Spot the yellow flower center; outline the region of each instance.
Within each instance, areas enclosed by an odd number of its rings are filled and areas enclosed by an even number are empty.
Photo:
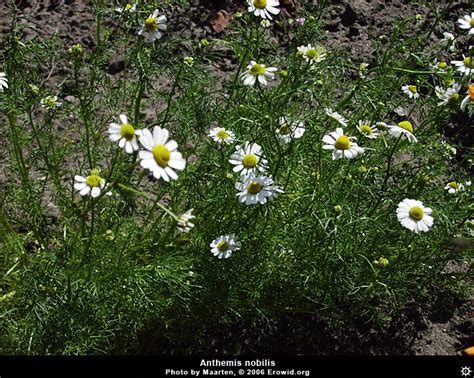
[[[162,144],[158,144],[154,146],[152,150],[153,156],[157,164],[164,168],[167,167],[170,159],[170,152],[166,146]]]
[[[244,167],[248,169],[250,168],[254,168],[257,166],[258,162],[258,158],[253,154],[249,154],[243,157],[245,158],[242,159],[242,163]]]
[[[224,140],[230,137],[230,136],[225,130],[221,130],[217,132],[216,135],[219,139]]]
[[[417,221],[421,220],[423,218],[424,214],[424,212],[422,208],[415,206],[416,207],[412,207],[409,211],[409,216],[413,219]]]
[[[360,129],[361,132],[366,135],[372,135],[372,130],[370,126],[370,125],[365,124],[361,126]]]
[[[459,96],[460,97],[458,93],[455,93],[450,96],[449,95],[448,102],[448,103],[452,104],[457,102],[459,100]]]
[[[385,258],[381,257],[378,261],[378,263],[381,267],[385,267],[389,265],[389,260]]]
[[[125,8],[126,10],[130,10],[132,8],[132,4],[128,3],[129,4],[126,4]]]
[[[463,59],[463,62],[466,67],[470,68],[474,68],[474,62],[471,57],[467,57]]]
[[[411,123],[412,122],[407,121],[403,121],[399,123],[398,122],[398,126],[410,132],[411,133],[413,133],[413,127]]]
[[[339,137],[338,138],[335,143],[335,145],[336,149],[341,150],[348,150],[350,147],[350,140],[347,136],[343,135]]]
[[[292,130],[291,129],[288,125],[289,124],[285,123],[280,126],[279,133],[282,135],[286,135],[290,134]]]
[[[86,184],[90,187],[95,188],[93,187],[98,187],[100,186],[102,182],[102,178],[99,176],[95,174],[92,174],[86,178]]]
[[[158,22],[156,18],[152,17],[150,17],[146,19],[145,23],[145,27],[148,32],[151,32],[156,30],[158,26]]]
[[[252,66],[250,70],[250,74],[254,76],[260,76],[265,74],[265,67],[259,64],[256,64]]]
[[[267,0],[253,0],[253,3],[256,8],[263,9],[265,8],[267,4]]]
[[[437,65],[437,67],[441,69],[445,69],[447,67],[447,63],[443,62],[439,62]]]
[[[313,60],[318,58],[319,54],[317,50],[313,49],[309,49],[306,53],[306,55],[309,59]]]
[[[474,27],[474,18],[471,18],[469,23],[471,27]]]
[[[417,87],[414,85],[409,85],[408,87],[409,91],[411,91],[413,93],[417,93]]]
[[[247,187],[247,191],[252,194],[256,194],[260,192],[262,190],[263,186],[263,185],[255,181],[252,181]]]
[[[222,252],[227,251],[229,247],[229,243],[226,241],[222,241],[218,243],[217,248],[218,250]]]
[[[131,124],[127,123],[126,124],[122,124],[120,131],[121,136],[125,138],[126,140],[131,141],[133,138],[135,134],[135,130],[134,128]]]
[[[46,97],[43,102],[46,107],[52,107],[56,106],[57,102],[57,100],[55,98],[51,97]]]
[[[452,189],[458,189],[459,187],[458,183],[454,182],[450,182],[449,185]]]

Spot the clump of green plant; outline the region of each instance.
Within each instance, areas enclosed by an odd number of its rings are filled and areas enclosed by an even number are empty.
[[[279,16],[278,1],[249,1],[249,11],[238,14],[224,40],[192,41],[169,38],[174,26],[169,22],[172,6],[126,2],[113,7],[97,3],[97,46],[91,51],[78,44],[62,49],[55,38],[24,41],[15,16],[3,51],[0,101],[6,114],[1,126],[3,164],[6,180],[0,192],[2,206],[0,252],[2,279],[0,289],[2,335],[0,341],[2,353],[62,354],[121,353],[137,349],[141,332],[153,326],[170,339],[180,337],[175,325],[187,322],[196,326],[193,336],[200,347],[206,343],[206,329],[218,325],[225,328],[238,319],[261,321],[296,314],[313,314],[341,326],[357,319],[380,325],[409,301],[422,299],[435,286],[463,292],[468,272],[446,273],[445,266],[454,260],[470,263],[468,251],[455,253],[446,246],[454,236],[472,236],[472,187],[461,168],[452,170],[456,147],[443,140],[439,127],[450,117],[473,115],[471,51],[453,67],[433,63],[433,54],[425,49],[426,34],[406,37],[403,22],[396,27],[389,44],[378,42],[375,64],[354,64],[344,54],[326,50],[319,18],[309,14],[285,26],[294,34],[291,43],[285,47],[270,43],[272,19]],[[69,69],[60,82],[51,83],[38,63],[52,59],[67,63]],[[220,62],[226,50],[235,64],[232,73],[223,80],[212,67]],[[107,76],[103,66],[119,52],[125,65],[119,76]],[[104,17],[118,19],[117,28],[104,29]]]

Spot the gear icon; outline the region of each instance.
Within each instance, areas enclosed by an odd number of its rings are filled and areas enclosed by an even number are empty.
[[[470,368],[470,367],[465,366],[461,368],[461,375],[464,377],[468,377],[470,376],[472,372]]]

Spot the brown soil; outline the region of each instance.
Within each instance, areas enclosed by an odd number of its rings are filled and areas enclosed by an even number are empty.
[[[414,303],[396,319],[384,335],[374,334],[369,330],[365,333],[355,330],[342,334],[325,334],[323,330],[314,328],[314,337],[308,337],[308,345],[290,345],[286,342],[279,343],[273,340],[267,345],[275,345],[273,350],[260,350],[249,345],[241,352],[294,353],[364,353],[387,354],[450,355],[460,354],[463,349],[474,344],[474,296],[466,302],[460,302],[439,292],[438,300],[429,305]],[[330,50],[348,51],[354,61],[370,62],[372,58],[373,40],[390,33],[395,22],[408,15],[420,14],[426,29],[434,23],[434,16],[428,7],[406,0],[381,1],[377,0],[362,0],[342,1],[333,1],[323,15],[327,39],[324,43]],[[17,0],[6,2],[15,4],[22,24],[27,26],[22,37],[26,39],[56,35],[65,49],[79,42],[88,49],[95,48],[95,21],[91,1],[83,0]],[[232,21],[234,12],[238,9],[245,9],[244,1],[234,2],[223,0],[190,0],[191,8],[182,9],[170,16],[168,36],[184,34],[195,40],[220,37]],[[284,7],[281,18],[286,20],[297,17],[303,1],[293,0],[281,0]],[[443,24],[439,24],[434,28],[430,38],[433,43],[442,36],[442,32],[455,30],[456,16],[449,16]],[[11,7],[1,6],[0,11],[0,34],[8,35],[11,23]],[[65,62],[63,67],[59,63],[50,67],[45,65],[45,77],[57,83],[63,73],[69,70]],[[112,76],[122,72],[124,65],[120,58],[113,58],[104,69]],[[449,14],[469,11],[469,0],[453,2]],[[226,58],[220,70],[231,73],[235,64]],[[226,349],[224,337],[215,347],[215,352],[237,352]],[[143,350],[158,352],[155,346],[144,346]],[[448,1],[439,1],[438,5],[441,10],[447,6]],[[114,21],[106,20],[108,27],[118,27]],[[0,184],[6,179],[0,165]],[[280,37],[280,31],[274,30],[275,38]],[[308,0],[307,4],[317,4],[316,0]],[[240,336],[241,328],[233,336]],[[315,348],[314,343],[320,343],[320,348]],[[3,151],[7,150],[0,142]],[[354,337],[360,339],[354,343]],[[317,327],[319,322],[312,325]]]

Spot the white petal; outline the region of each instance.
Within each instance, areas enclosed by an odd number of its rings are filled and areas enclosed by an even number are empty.
[[[267,6],[267,8],[266,9],[271,13],[274,15],[277,15],[280,11],[279,9],[271,6]]]
[[[344,155],[347,159],[351,159],[355,157],[355,155],[352,150],[344,150]]]
[[[144,150],[140,151],[139,152],[139,158],[143,160],[154,160],[154,158],[152,152],[148,151],[142,151]]]
[[[184,170],[186,165],[186,161],[183,159],[177,159],[171,158],[168,164],[169,164],[170,167],[179,170]]]
[[[120,114],[120,116],[119,117],[123,125],[124,124],[128,124],[128,119],[126,115],[124,114]]]
[[[166,166],[165,171],[170,178],[174,180],[177,180],[178,178],[177,174],[169,167],[167,167]]]
[[[115,142],[119,140],[121,138],[122,138],[121,134],[110,134],[109,139],[110,141]]]
[[[255,83],[255,77],[251,75],[247,75],[244,79],[244,85],[254,85]]]
[[[165,145],[168,149],[171,152],[175,151],[177,149],[178,145],[176,141],[172,140],[168,141]]]
[[[323,145],[322,148],[326,150],[335,150],[335,146],[333,145]]]
[[[133,153],[133,147],[131,142],[127,141],[125,144],[125,151],[129,154]]]
[[[154,145],[153,137],[151,132],[147,129],[143,129],[142,132],[142,134],[143,135],[139,136],[139,141],[146,149],[150,151],[153,149]]]
[[[85,188],[80,191],[80,195],[83,196],[87,195],[88,194],[89,194],[91,188],[88,186],[85,187]]]
[[[161,170],[160,172],[159,168],[157,164],[155,168],[153,171],[153,175],[156,179],[160,179],[161,177]]]
[[[74,184],[74,188],[78,191],[81,191],[88,185],[84,182],[79,182]]]
[[[149,34],[148,39],[149,42],[153,42],[157,39],[160,39],[162,35],[159,31],[158,29],[156,30],[155,30]]]
[[[166,171],[160,166],[159,165],[157,169],[159,170],[160,174],[165,181],[168,182],[170,181],[170,179]]]
[[[100,189],[99,187],[95,187],[93,188],[92,188],[91,192],[91,196],[94,198],[98,197],[100,194]]]
[[[324,142],[328,144],[335,144],[335,139],[329,135],[325,135],[322,140]]]
[[[167,142],[169,134],[168,130],[163,128],[164,129],[161,129],[159,133],[156,133],[156,126],[155,128],[154,135],[154,139],[156,144],[163,144],[163,145]]]
[[[140,162],[140,164],[143,168],[148,169],[152,171],[154,171],[157,165],[156,161],[153,159],[142,159]]]

